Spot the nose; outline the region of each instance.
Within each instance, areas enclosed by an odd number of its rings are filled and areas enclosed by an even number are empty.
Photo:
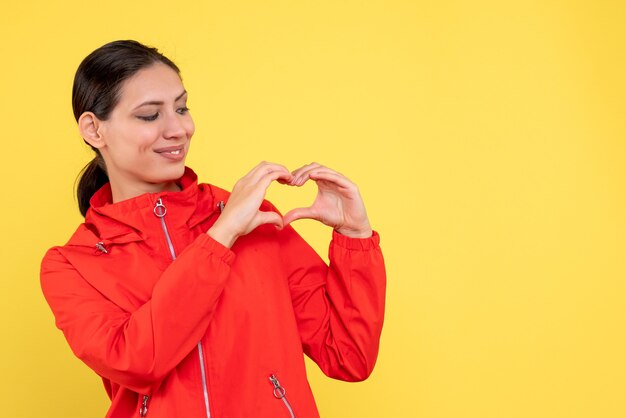
[[[188,136],[188,131],[187,126],[189,123],[184,120],[183,116],[175,112],[172,112],[166,116],[166,122],[163,134],[164,138],[169,139],[178,139]]]

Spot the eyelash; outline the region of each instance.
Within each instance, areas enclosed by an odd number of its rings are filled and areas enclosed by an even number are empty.
[[[155,114],[147,116],[138,116],[136,117],[144,121],[149,121],[147,122],[153,121],[157,119],[159,115],[159,112],[156,112]],[[186,106],[178,109],[177,108],[177,112],[181,115],[188,113],[190,109]]]

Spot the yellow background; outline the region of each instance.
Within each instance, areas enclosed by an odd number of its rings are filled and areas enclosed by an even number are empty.
[[[332,381],[310,366],[310,379],[323,417],[523,418],[626,418],[626,5],[619,1],[255,1],[4,1],[0,10],[0,125],[2,197],[0,208],[0,336],[0,416],[5,417],[103,417],[108,403],[99,379],[71,354],[39,290],[38,264],[47,247],[64,243],[81,220],[73,196],[73,179],[91,155],[79,137],[70,109],[72,75],[83,56],[109,40],[133,38],[158,47],[181,66],[197,128],[189,163],[203,180],[227,187],[263,158],[293,167],[316,160],[348,174],[362,189],[374,227],[381,232],[389,279],[386,321],[378,365],[369,381],[355,385]],[[296,191],[273,186],[268,196],[283,210],[308,202],[315,190]],[[323,256],[330,231],[304,220],[296,226]]]

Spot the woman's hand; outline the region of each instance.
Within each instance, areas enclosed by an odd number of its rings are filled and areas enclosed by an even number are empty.
[[[265,162],[261,162],[235,184],[227,203],[217,221],[207,232],[213,239],[230,248],[239,237],[247,234],[262,224],[273,224],[279,228],[283,228],[283,218],[277,213],[260,211],[259,209],[268,188],[273,181],[278,181],[284,184],[288,184],[293,180],[293,176],[283,165]]]
[[[293,171],[293,177],[289,183],[293,186],[303,186],[309,179],[315,181],[318,187],[318,193],[311,207],[293,209],[285,214],[283,219],[284,226],[298,219],[308,218],[317,220],[333,228],[343,235],[356,238],[366,238],[372,236],[372,230],[366,212],[365,207],[357,186],[341,174],[317,163],[313,163]]]

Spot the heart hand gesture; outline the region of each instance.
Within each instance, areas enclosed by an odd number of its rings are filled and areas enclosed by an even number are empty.
[[[236,183],[226,206],[218,219],[208,232],[210,236],[227,247],[231,247],[237,238],[247,234],[262,224],[272,224],[280,228],[298,219],[314,219],[332,227],[340,233],[349,237],[360,238],[370,237],[372,232],[362,199],[356,185],[339,173],[316,163],[304,166],[291,173],[282,165],[266,162],[262,162]],[[294,209],[286,213],[284,217],[274,212],[259,211],[260,206],[271,183],[277,181],[285,185],[300,187],[309,180],[315,181],[318,187],[318,193],[312,205],[308,207]]]
[[[309,180],[315,181],[318,187],[318,193],[312,205],[305,208],[296,208],[286,213],[283,218],[284,225],[286,225],[298,219],[313,219],[332,227],[340,233],[344,235],[356,238],[364,238],[372,236],[372,230],[366,212],[365,207],[357,186],[341,174],[317,163],[313,163],[295,170],[292,174],[294,179],[288,184],[299,187]]]

